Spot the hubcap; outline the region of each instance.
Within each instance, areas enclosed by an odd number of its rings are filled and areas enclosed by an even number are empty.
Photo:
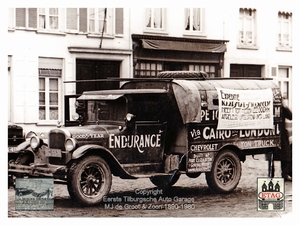
[[[103,171],[96,165],[92,165],[87,167],[82,171],[81,175],[80,186],[83,194],[89,197],[94,197],[98,195],[104,181]]]

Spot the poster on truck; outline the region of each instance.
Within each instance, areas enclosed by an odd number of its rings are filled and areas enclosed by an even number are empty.
[[[274,125],[273,122],[273,94],[271,88],[258,90],[239,90],[229,89],[217,88],[219,105],[219,112],[218,125],[217,129],[272,129]]]

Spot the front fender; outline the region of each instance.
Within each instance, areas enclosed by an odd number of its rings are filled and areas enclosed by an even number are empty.
[[[33,155],[33,156],[35,155],[33,150],[30,146],[26,145],[28,146],[25,148],[19,149],[15,151],[11,152],[8,152],[8,161],[9,163],[12,159],[13,161],[15,160],[21,155],[25,153],[29,153]]]
[[[74,160],[78,159],[83,156],[90,151],[97,149],[101,149],[99,151],[105,152],[106,155],[109,155],[109,157],[112,161],[110,162],[114,164],[114,168],[110,168],[114,171],[114,174],[118,174],[121,178],[130,179],[135,179],[137,178],[133,176],[128,173],[121,165],[115,156],[107,149],[102,146],[98,145],[94,145],[90,144],[92,145],[85,145],[78,148],[72,153],[72,160]]]
[[[21,143],[17,146],[15,151],[16,153],[28,148],[30,145],[30,140],[27,140]]]
[[[104,150],[104,151],[109,153],[112,157],[114,157],[107,149],[102,146],[98,145],[94,145],[90,144],[92,145],[85,145],[78,148],[72,153],[72,159],[77,159],[83,156],[87,152],[92,149],[100,149]]]

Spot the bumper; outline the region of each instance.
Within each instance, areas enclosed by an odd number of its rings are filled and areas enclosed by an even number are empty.
[[[57,179],[66,180],[67,178],[67,168],[64,166],[57,166],[49,164],[35,164],[27,166],[28,165],[20,165],[12,163],[8,163],[8,174],[26,174],[30,176],[43,177],[54,177],[52,178]]]

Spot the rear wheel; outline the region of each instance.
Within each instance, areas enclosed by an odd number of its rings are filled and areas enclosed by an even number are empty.
[[[111,186],[112,182],[112,178],[111,171],[109,166],[104,159],[98,156],[87,156],[78,162],[74,162],[70,168],[68,172],[68,179],[67,184],[69,193],[72,198],[80,204],[85,205],[93,205],[98,204],[102,201],[103,197],[109,193]]]
[[[222,151],[217,155],[215,159],[210,173],[206,173],[206,180],[209,187],[215,191],[219,193],[227,193],[231,192],[235,189],[239,182],[241,175],[241,164],[240,160],[236,154],[231,150],[227,149]]]

